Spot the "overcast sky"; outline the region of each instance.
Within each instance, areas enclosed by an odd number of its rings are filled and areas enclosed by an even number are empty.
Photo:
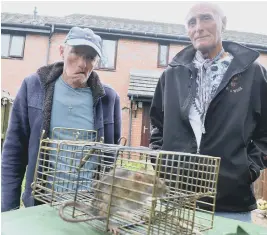
[[[195,2],[173,1],[103,1],[88,1],[84,2],[64,1],[56,1],[52,2],[48,1],[1,1],[1,12],[7,12],[33,14],[34,8],[36,5],[38,14],[42,15],[61,16],[77,13],[92,15],[109,16],[113,17],[152,21],[183,24],[184,22],[184,18],[189,8]],[[228,29],[249,32],[258,33],[267,35],[267,1],[241,1],[235,2],[225,1],[223,2],[216,2],[220,5],[228,19]]]

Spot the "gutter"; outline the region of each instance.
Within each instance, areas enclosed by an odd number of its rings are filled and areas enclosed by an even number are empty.
[[[171,43],[175,42],[181,44],[190,44],[190,41],[188,37],[184,36],[173,35],[169,34],[170,35],[161,34],[157,34],[149,32],[134,31],[117,29],[108,28],[90,27],[95,33],[100,35],[101,36],[113,36],[123,38],[138,39],[142,40],[159,41],[163,41]],[[55,26],[57,31],[62,32],[68,32],[72,26],[73,25],[57,24]],[[81,27],[87,27],[88,29],[88,26],[84,26],[78,25]]]
[[[135,31],[118,29],[110,28],[90,27],[94,32],[103,35],[107,35],[119,37],[124,38],[128,38],[146,40],[159,41],[163,41],[173,43],[177,43],[187,45],[192,44],[188,36],[182,35],[164,34],[160,34],[148,32]],[[236,41],[237,42],[245,46],[258,51],[262,53],[267,53],[267,44],[266,46],[262,44],[248,43]],[[63,32],[69,31],[69,29],[74,26],[73,25],[65,24],[55,24],[56,31],[57,30]],[[89,27],[86,25],[78,25],[81,27]],[[222,40],[225,41],[230,41],[228,40]]]
[[[131,35],[148,36],[158,38],[162,37],[163,38],[167,38],[172,39],[170,38],[184,40],[190,42],[189,38],[186,36],[178,36],[171,34],[158,34],[149,32],[137,31],[126,30],[120,29],[110,28],[92,27],[90,27],[90,29],[104,33],[104,32],[111,33],[118,35],[122,35],[126,34]],[[69,30],[74,25],[64,24],[55,24],[56,28],[65,31]],[[81,27],[87,27],[88,29],[88,26],[78,25]]]
[[[130,104],[129,115],[130,117],[129,122],[128,137],[128,146],[131,146],[131,142],[132,130],[132,107],[133,95],[130,100]]]
[[[139,95],[128,93],[127,96],[133,100],[133,99],[135,100],[142,101],[146,101],[151,102],[151,101],[153,98],[153,96],[149,95],[140,95],[139,93]]]
[[[48,65],[50,53],[51,41],[54,31],[55,27],[54,28],[54,24],[51,24],[51,29],[48,41],[48,45],[46,59],[46,65]]]
[[[254,44],[250,43],[238,42],[239,43],[242,45],[246,46],[246,47],[259,51],[257,52],[266,53],[267,55],[267,44],[266,46],[261,44],[256,44],[252,43]],[[224,41],[228,41],[230,40],[226,40]]]
[[[29,24],[19,24],[5,23],[1,23],[1,31],[4,30],[13,31],[28,32],[42,34],[49,34],[50,32],[50,27],[48,26],[35,25]]]
[[[145,40],[158,41],[162,41],[172,43],[177,43],[185,45],[191,44],[189,37],[182,35],[164,34],[160,34],[148,32],[135,31],[109,28],[94,27],[90,27],[92,30],[101,35],[107,35],[124,38],[138,39]],[[43,33],[50,34],[50,28],[51,24],[45,24],[44,26],[28,24],[21,24],[1,23],[2,30],[13,30]],[[252,49],[256,50],[262,53],[267,53],[267,44],[266,46],[262,44],[248,43],[236,41],[237,42]],[[66,24],[54,24],[54,31],[66,32],[70,30],[74,25]],[[88,27],[88,25],[78,25],[81,27]],[[224,40],[227,41],[229,40]]]

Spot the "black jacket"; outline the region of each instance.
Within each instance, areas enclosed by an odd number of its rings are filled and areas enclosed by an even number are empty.
[[[253,192],[252,183],[260,176],[260,170],[267,166],[267,80],[266,69],[256,62],[259,53],[236,43],[230,42],[223,42],[224,51],[230,52],[234,57],[208,109],[205,122],[206,134],[202,135],[199,151],[197,149],[197,145],[194,133],[189,121],[189,110],[196,93],[196,71],[192,63],[196,51],[191,44],[176,55],[168,68],[164,71],[159,80],[156,88],[151,107],[150,114],[152,128],[150,148],[191,153],[198,153],[222,158],[221,159],[217,190],[216,211],[249,211],[256,208],[256,201]]]

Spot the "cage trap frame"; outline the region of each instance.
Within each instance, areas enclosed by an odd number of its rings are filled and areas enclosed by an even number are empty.
[[[32,194],[35,200],[48,204],[60,210],[65,202],[79,202],[84,208],[73,206],[64,210],[65,216],[74,219],[91,217],[89,211],[100,210],[98,205],[102,205],[106,219],[98,220],[91,220],[85,222],[99,230],[107,232],[110,224],[116,224],[121,234],[172,234],[193,235],[213,228],[217,182],[221,158],[196,154],[167,151],[152,150],[145,147],[133,147],[111,144],[105,144],[101,141],[97,141],[96,132],[92,131],[59,128],[55,128],[52,132],[60,132],[70,131],[74,133],[72,139],[62,139],[53,137],[61,135],[52,133],[52,138],[41,139],[32,189]],[[146,197],[145,201],[135,201],[123,191],[127,191],[128,195],[136,194]],[[129,181],[129,175],[142,174],[148,181],[134,179]],[[132,216],[129,217],[110,212],[117,207]],[[145,192],[137,188],[132,187],[132,183],[137,184],[151,188]],[[167,190],[161,195],[156,193],[162,190],[162,185],[156,182],[163,182]],[[134,205],[132,209],[126,208],[121,202]],[[124,184],[116,184],[117,180],[124,181]],[[118,204],[114,203],[114,198],[119,198]],[[129,172],[121,175],[119,171]],[[103,201],[104,196],[110,200]]]

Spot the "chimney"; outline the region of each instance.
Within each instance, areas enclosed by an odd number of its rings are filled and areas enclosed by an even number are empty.
[[[34,21],[37,21],[37,7],[35,5],[34,12]]]

